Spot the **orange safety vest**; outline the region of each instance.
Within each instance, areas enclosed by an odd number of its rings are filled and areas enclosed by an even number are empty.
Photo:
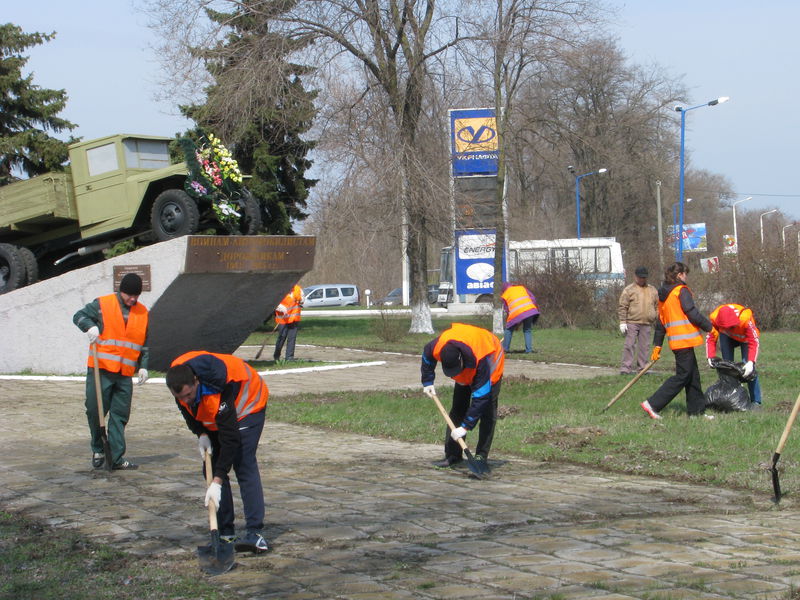
[[[490,367],[491,374],[490,379],[492,384],[497,383],[502,378],[504,367],[504,353],[499,339],[487,330],[475,326],[458,323],[453,323],[452,327],[441,334],[433,350],[433,357],[440,363],[441,350],[448,341],[458,341],[469,346],[478,362],[491,354]],[[475,377],[476,368],[466,368],[452,379],[462,385],[470,385]]]
[[[277,324],[289,324],[301,321],[301,309],[302,289],[296,284],[290,293],[285,296],[281,303],[286,309],[285,314],[279,314],[276,310],[275,315],[275,320]]]
[[[204,355],[214,356],[224,362],[226,366],[228,382],[241,382],[240,390],[235,402],[237,414],[237,421],[241,421],[245,417],[265,409],[269,395],[267,385],[257,372],[249,365],[237,357],[230,355],[213,353],[202,351],[190,351],[178,357],[172,362],[171,366],[182,364],[197,356]],[[211,431],[217,431],[216,419],[221,399],[221,393],[203,396],[197,407],[195,418],[207,429]],[[181,404],[191,415],[194,411],[189,403],[181,400]]]
[[[740,342],[747,342],[747,338],[746,333],[748,324],[752,319],[757,336],[760,336],[760,332],[754,321],[752,310],[741,305],[731,303],[726,305],[721,305],[714,310],[710,315],[710,319],[716,330],[719,331],[715,321],[720,309],[724,306],[728,306],[733,309],[739,319],[738,325],[726,330],[725,334],[734,339]]]
[[[526,313],[534,311],[538,311],[538,307],[528,293],[525,287],[520,285],[509,286],[502,294],[501,297],[506,303],[508,310],[507,323],[514,322],[514,319]]]
[[[117,294],[110,294],[98,298],[103,322],[103,329],[97,340],[97,350],[99,367],[104,370],[126,376],[134,375],[146,337],[148,321],[148,310],[139,302],[130,308],[127,323],[123,316]],[[90,368],[94,368],[94,359],[90,352],[87,363]]]
[[[677,285],[669,294],[666,300],[659,303],[658,307],[660,319],[666,331],[670,348],[674,350],[689,348],[701,345],[704,341],[699,329],[691,323],[681,308],[679,296],[680,292],[683,288],[689,289],[686,285]]]

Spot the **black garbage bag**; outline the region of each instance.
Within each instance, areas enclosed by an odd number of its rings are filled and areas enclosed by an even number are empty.
[[[705,403],[707,408],[711,408],[721,412],[740,412],[750,410],[752,406],[748,391],[742,383],[752,380],[754,373],[744,379],[743,372],[743,363],[738,363],[717,358],[712,358],[712,364],[718,375],[718,381],[707,388],[705,394]]]

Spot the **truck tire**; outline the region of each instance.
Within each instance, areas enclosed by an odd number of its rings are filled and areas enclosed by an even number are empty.
[[[169,189],[159,194],[154,203],[151,212],[151,226],[155,237],[158,242],[165,241],[192,234],[198,230],[199,222],[199,210],[194,200],[183,190],[175,189]]]
[[[39,279],[38,264],[34,254],[28,247],[18,247],[17,251],[25,267],[26,272],[25,285],[30,285],[37,282]]]
[[[15,246],[5,243],[0,243],[0,294],[2,294],[18,289],[25,285],[26,272],[25,265]]]
[[[242,200],[240,201],[242,213],[239,228],[239,232],[243,235],[256,235],[261,230],[262,226],[261,208],[258,201],[249,190],[244,189],[242,192]]]

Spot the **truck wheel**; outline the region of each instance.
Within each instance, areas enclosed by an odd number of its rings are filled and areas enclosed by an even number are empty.
[[[10,244],[0,243],[0,295],[25,286],[26,271],[25,266],[18,252],[16,247]]]
[[[169,189],[159,194],[154,203],[151,212],[151,226],[157,242],[165,241],[192,234],[198,230],[199,222],[199,210],[194,200],[184,191],[177,189]]]
[[[26,273],[26,278],[25,285],[30,285],[39,281],[38,264],[35,255],[28,247],[18,247],[17,251],[25,267]]]
[[[258,201],[249,190],[244,189],[242,192],[242,199],[240,202],[242,215],[239,226],[239,232],[243,235],[255,235],[261,230],[262,226],[261,208]]]

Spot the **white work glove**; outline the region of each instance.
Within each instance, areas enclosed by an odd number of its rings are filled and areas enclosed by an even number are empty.
[[[204,502],[207,507],[212,500],[216,509],[218,510],[221,499],[221,484],[214,482],[213,481],[207,489]]]
[[[713,358],[708,358],[708,364],[710,368],[714,368],[714,362]]]
[[[198,439],[198,450],[200,454],[202,460],[206,460],[205,459],[206,450],[210,457],[213,453],[212,447],[209,436],[206,434],[201,434]]]
[[[627,333],[627,329],[628,329],[627,323],[620,323],[619,328],[620,333],[624,335]]]
[[[752,373],[754,369],[754,365],[752,361],[748,361],[744,364],[743,369],[743,377],[745,378],[749,377]]]
[[[458,441],[458,439],[465,437],[467,433],[467,430],[463,427],[457,427],[456,429],[452,430],[451,434],[451,438],[455,441]]]
[[[98,326],[92,326],[85,332],[89,340],[90,344],[95,343],[99,336],[100,332]]]
[[[149,376],[148,370],[143,368],[139,368],[138,374],[137,385],[142,385],[148,380]]]
[[[436,396],[435,388],[434,385],[428,385],[423,387],[423,393],[427,396],[432,399]]]

